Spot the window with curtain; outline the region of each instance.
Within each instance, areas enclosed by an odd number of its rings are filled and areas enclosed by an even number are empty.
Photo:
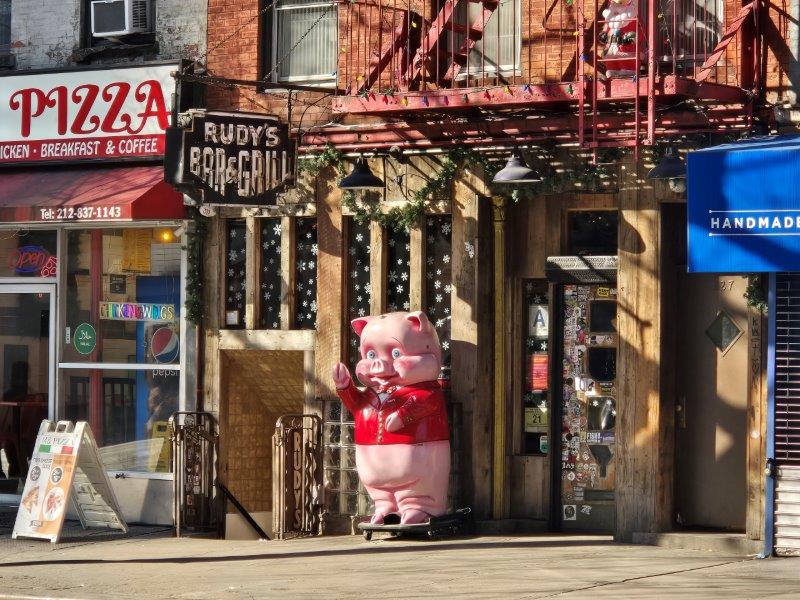
[[[313,81],[334,79],[337,66],[337,11],[335,2],[315,0],[277,0],[272,21],[273,41],[271,51],[272,79],[278,81]]]
[[[481,40],[477,41],[470,52],[468,66],[461,70],[460,76],[482,73],[491,74],[511,74],[520,69],[520,0],[500,0],[498,7],[484,23],[480,23],[484,4],[472,2],[459,3],[456,8],[456,23],[468,27],[475,25],[483,25],[484,33]],[[452,52],[457,53],[466,39],[464,33],[454,33]]]

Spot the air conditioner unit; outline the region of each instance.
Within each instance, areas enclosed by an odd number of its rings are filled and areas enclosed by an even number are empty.
[[[150,0],[93,0],[91,4],[91,20],[92,36],[97,37],[113,37],[150,31]]]

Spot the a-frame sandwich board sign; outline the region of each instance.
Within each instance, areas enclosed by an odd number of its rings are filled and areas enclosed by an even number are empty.
[[[88,423],[81,421],[74,424],[69,421],[54,422],[45,419],[40,426],[12,536],[48,539],[54,543],[59,541],[70,498],[84,529],[89,528],[117,529],[124,532],[128,530],[101,459],[98,448]]]

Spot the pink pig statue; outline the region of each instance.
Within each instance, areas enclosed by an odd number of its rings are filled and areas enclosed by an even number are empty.
[[[346,366],[340,362],[333,368],[333,377],[339,397],[355,417],[356,464],[359,477],[376,505],[371,524],[381,524],[387,515],[399,512],[402,524],[421,523],[445,513],[450,469],[449,431],[444,396],[437,380],[441,365],[441,350],[435,328],[423,312],[396,312],[373,317],[358,318],[352,321],[353,328],[360,337],[361,360],[356,364],[356,376],[367,387],[364,391],[356,387]]]

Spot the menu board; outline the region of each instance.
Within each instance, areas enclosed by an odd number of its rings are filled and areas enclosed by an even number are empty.
[[[40,426],[12,536],[48,539],[55,544],[59,540],[70,500],[72,500],[84,528],[91,526],[127,530],[100,458],[96,443],[87,422],[79,422],[75,425],[68,421],[52,422],[45,419]]]

